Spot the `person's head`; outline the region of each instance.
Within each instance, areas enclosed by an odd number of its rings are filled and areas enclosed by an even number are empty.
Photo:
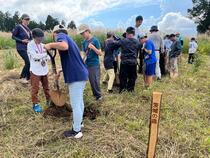
[[[169,39],[170,37],[170,35],[165,35],[165,39]]]
[[[158,26],[152,26],[150,30],[151,33],[156,32],[158,32],[159,31]]]
[[[112,32],[107,32],[107,39],[113,39],[114,35],[114,33]]]
[[[88,25],[83,24],[79,26],[79,35],[80,33],[85,40],[86,40],[90,38],[91,36],[91,31]]]
[[[67,36],[68,34],[68,32],[66,27],[62,25],[56,25],[55,27],[54,25],[53,32],[53,38],[55,41],[57,34],[62,33],[66,34]]]
[[[23,25],[28,26],[30,22],[30,18],[28,14],[23,14],[21,17],[21,21]]]
[[[192,36],[191,41],[195,41],[197,40],[193,37]]]
[[[126,38],[133,38],[135,35],[135,28],[131,27],[128,27],[126,30]]]
[[[170,37],[171,42],[172,41],[176,41],[176,35],[175,34],[171,34]]]
[[[143,21],[143,17],[140,15],[136,17],[136,27],[140,27],[142,25]]]
[[[176,34],[176,37],[180,37],[180,33],[178,31]]]
[[[44,38],[44,33],[40,28],[36,28],[32,30],[32,36],[35,42],[35,43],[39,44],[43,42]]]
[[[143,45],[147,40],[147,36],[145,35],[141,35],[140,40],[140,41]]]

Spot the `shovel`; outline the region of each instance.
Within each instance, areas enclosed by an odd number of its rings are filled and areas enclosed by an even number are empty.
[[[56,80],[55,79],[54,88],[53,90],[50,90],[50,94],[51,100],[55,105],[59,107],[63,107],[65,105],[67,98],[66,94],[62,93],[60,90],[59,82],[60,81]],[[48,50],[47,53],[50,56],[51,60],[52,67],[53,73],[54,74],[56,75],[57,73],[55,59],[56,54],[56,50],[53,50],[53,54],[54,52],[53,56]]]

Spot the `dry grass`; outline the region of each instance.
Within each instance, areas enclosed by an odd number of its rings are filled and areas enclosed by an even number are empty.
[[[93,158],[145,158],[148,140],[151,94],[153,90],[163,92],[163,99],[161,113],[159,140],[157,150],[157,158],[208,158],[210,150],[210,110],[209,106],[210,98],[210,79],[209,67],[210,63],[209,57],[202,55],[200,59],[204,60],[196,73],[192,65],[187,65],[184,60],[180,68],[181,77],[176,80],[171,80],[166,76],[162,82],[155,82],[153,89],[150,91],[143,91],[143,84],[142,76],[139,76],[136,87],[136,93],[131,94],[125,93],[121,95],[116,93],[109,95],[105,93],[106,87],[102,86],[104,94],[104,100],[99,103],[95,102],[91,93],[90,86],[88,85],[85,92],[85,100],[86,106],[94,107],[100,111],[100,116],[95,120],[85,119],[84,137],[80,141],[65,139],[61,136],[62,132],[70,128],[71,122],[71,118],[59,118],[49,117],[45,118],[40,114],[34,114],[31,107],[29,87],[21,84],[18,80],[18,75],[19,69],[8,71],[1,69],[0,74],[0,90],[1,88],[0,98],[0,157],[11,158],[15,158],[36,157],[43,158],[47,157],[52,158]],[[40,94],[41,102],[44,105],[43,93]],[[1,58],[4,52],[0,51]],[[0,63],[2,63],[2,57]]]

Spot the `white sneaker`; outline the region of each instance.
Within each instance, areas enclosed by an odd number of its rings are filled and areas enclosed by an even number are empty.
[[[83,133],[81,131],[77,132],[72,129],[73,130],[67,131],[64,132],[64,136],[67,138],[72,138],[79,139],[83,137]]]
[[[23,78],[19,80],[21,81],[20,82],[24,84],[28,84],[29,82],[27,79]]]

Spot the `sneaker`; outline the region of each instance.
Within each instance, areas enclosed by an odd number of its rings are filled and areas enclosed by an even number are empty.
[[[24,78],[23,78],[19,80],[21,81],[20,82],[23,84],[28,84],[29,82],[30,81]]]
[[[40,104],[34,104],[33,107],[34,112],[39,113],[43,112],[42,111],[42,109],[40,105]]]
[[[78,139],[83,137],[83,135],[81,131],[77,132],[72,129],[73,130],[67,131],[66,131],[62,134],[64,134],[64,137],[69,138],[73,138]]]
[[[81,128],[84,128],[84,122],[81,123]]]
[[[101,95],[100,97],[98,97],[97,96],[96,101],[101,101],[103,99]]]
[[[50,107],[51,105],[51,101],[49,100],[46,101],[46,106]]]
[[[159,77],[158,76],[157,81],[161,81],[161,78]]]
[[[105,81],[101,82],[105,85],[108,83]]]

